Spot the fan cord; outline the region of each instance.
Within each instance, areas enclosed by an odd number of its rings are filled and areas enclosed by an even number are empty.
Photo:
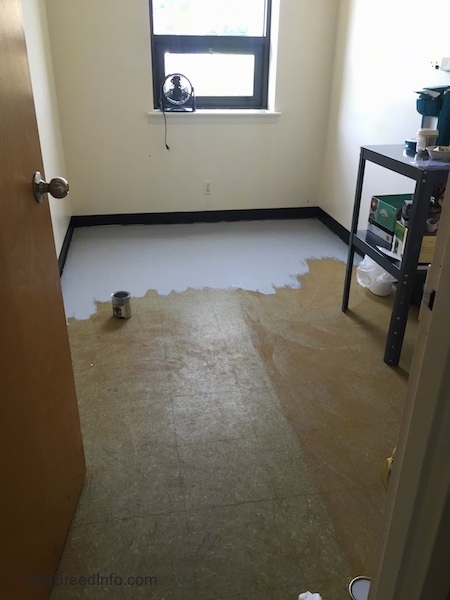
[[[166,113],[163,109],[164,122],[165,130],[164,136],[165,146],[168,151],[170,151],[170,148],[167,142],[167,122]]]
[[[170,151],[170,148],[167,142],[167,122],[166,113],[163,108],[162,96],[162,92],[161,94],[160,99],[160,110],[162,111],[164,119],[164,140],[165,146],[168,151]]]

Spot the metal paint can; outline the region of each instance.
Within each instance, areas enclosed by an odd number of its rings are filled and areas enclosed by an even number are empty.
[[[349,585],[349,593],[352,600],[367,600],[369,595],[371,584],[371,579],[367,577],[362,576],[358,576],[351,581]]]
[[[117,291],[111,294],[113,316],[117,318],[126,319],[131,318],[131,294],[127,291]]]

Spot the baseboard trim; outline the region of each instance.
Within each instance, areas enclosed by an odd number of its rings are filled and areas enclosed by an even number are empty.
[[[317,207],[299,207],[295,208],[255,209],[208,211],[184,212],[158,213],[105,214],[101,215],[89,215],[73,216],[71,220],[72,227],[82,227],[112,225],[153,224],[190,224],[198,222],[207,223],[212,223],[224,221],[232,222],[236,221],[251,220],[295,219],[304,218],[317,218]]]
[[[316,217],[334,233],[346,244],[348,245],[350,236],[350,232],[348,230],[321,208],[317,207],[317,212]]]
[[[69,249],[72,239],[74,228],[72,221],[73,216],[69,223],[69,225],[65,235],[61,250],[58,259],[59,274],[62,275],[63,271],[66,261]]]

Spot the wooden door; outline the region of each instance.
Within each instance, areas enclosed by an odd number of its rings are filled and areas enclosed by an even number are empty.
[[[0,598],[19,600],[44,599],[50,591],[34,582],[55,572],[84,478],[85,466],[67,331],[47,197],[41,205],[34,200],[31,183],[34,172],[43,170],[24,36],[20,0],[0,0],[0,391]]]

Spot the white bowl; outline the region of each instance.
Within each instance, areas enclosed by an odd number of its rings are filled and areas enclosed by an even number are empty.
[[[427,146],[426,149],[431,159],[435,160],[444,161],[450,161],[450,146]]]

